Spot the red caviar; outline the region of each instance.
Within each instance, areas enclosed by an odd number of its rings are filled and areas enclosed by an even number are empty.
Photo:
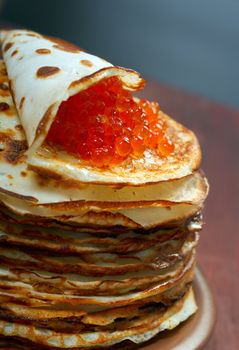
[[[159,109],[159,105],[153,102],[151,103],[145,100],[135,101],[129,91],[123,89],[120,80],[116,77],[111,77],[103,80],[83,91],[71,97],[66,101],[61,104],[56,117],[51,127],[47,137],[47,142],[52,145],[56,145],[68,152],[98,167],[105,167],[117,164],[124,160],[129,156],[138,157],[142,155],[146,149],[154,149],[160,157],[166,157],[173,151],[174,146],[165,134],[166,124],[158,117]]]

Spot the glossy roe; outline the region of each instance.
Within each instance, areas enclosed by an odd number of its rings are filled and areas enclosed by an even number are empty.
[[[155,150],[160,157],[166,157],[173,151],[174,147],[172,143],[165,134],[166,127],[163,121],[158,117],[159,109],[159,105],[153,102],[151,103],[145,100],[135,101],[129,91],[123,89],[120,80],[116,77],[110,77],[102,80],[96,84],[83,91],[71,97],[66,101],[61,104],[56,117],[51,127],[47,137],[47,141],[51,146],[56,146],[77,157],[86,161],[91,165],[99,167],[108,167],[120,163],[128,157],[140,157],[144,153],[145,149],[150,149]]]

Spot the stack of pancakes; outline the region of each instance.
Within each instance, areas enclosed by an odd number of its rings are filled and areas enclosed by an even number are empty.
[[[9,78],[2,60],[0,66],[0,106],[2,118],[0,126],[0,202],[0,347],[19,349],[98,348],[116,348],[145,342],[163,330],[172,329],[192,315],[197,309],[192,288],[195,265],[195,251],[202,223],[201,212],[208,190],[208,183],[200,168],[200,148],[194,134],[160,111],[160,117],[168,124],[168,130],[175,145],[174,154],[163,160],[157,159],[149,152],[144,154],[144,159],[123,163],[117,168],[104,173],[87,166],[88,179],[79,183],[59,170],[59,166],[54,166],[54,158],[50,166],[44,169],[42,164],[46,164],[46,152],[42,150],[31,161],[27,153],[28,143],[9,88]]]

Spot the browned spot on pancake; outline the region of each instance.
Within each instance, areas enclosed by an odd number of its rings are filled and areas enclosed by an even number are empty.
[[[51,52],[51,50],[43,48],[39,48],[41,49],[37,49],[35,52],[39,54],[50,54]]]
[[[20,172],[21,176],[26,177],[27,175],[28,174],[24,171],[21,171],[21,174]]]
[[[7,147],[6,152],[4,156],[6,161],[10,162],[8,163],[16,164],[18,161],[23,155],[27,149],[27,142],[25,141],[15,140],[11,140],[7,145]]]
[[[93,65],[93,63],[91,61],[87,60],[81,60],[80,63],[85,66],[90,67],[94,66]]]
[[[18,50],[14,50],[11,55],[12,57],[16,55],[18,52]]]
[[[7,52],[13,45],[13,43],[11,42],[7,42],[9,43],[6,43],[3,49],[4,52]]]
[[[13,108],[9,108],[9,109],[5,111],[5,112],[8,117],[11,117],[17,114],[15,114],[15,109]]]
[[[71,179],[65,179],[64,176],[63,176],[48,169],[46,169],[36,166],[28,165],[28,169],[33,171],[38,174],[41,179],[39,183],[39,185],[45,186],[46,185],[46,181],[55,181],[59,183],[60,182],[61,184],[61,188],[62,186],[65,188],[79,188],[79,183],[77,180]]]
[[[6,102],[1,102],[0,105],[0,112],[8,110],[10,107]]]
[[[23,129],[22,125],[19,124],[15,126],[15,129],[22,131]]]
[[[14,82],[10,80],[9,81],[9,89],[11,93],[12,98],[15,105],[16,106],[15,94],[13,88],[13,84]],[[9,114],[10,112],[11,111],[11,114],[13,114],[13,110],[10,110],[9,109]]]
[[[5,97],[10,95],[10,93],[9,88],[7,83],[3,82],[1,83],[0,84],[0,96]]]
[[[44,115],[39,124],[36,131],[36,135],[38,135],[44,133],[46,124],[47,124],[50,118],[52,111],[53,105],[51,105],[47,110]]]
[[[36,74],[38,78],[47,78],[59,73],[61,71],[60,68],[52,66],[44,66],[38,69]]]
[[[80,51],[81,50],[71,49],[68,47],[66,50],[66,47],[61,45],[55,45],[57,44],[53,45],[53,47],[59,50],[73,53],[79,53]]]
[[[12,37],[15,37],[24,35],[26,34],[20,33],[16,33],[12,35],[14,36]]]
[[[53,47],[60,50],[68,52],[77,53],[84,51],[80,47],[76,45],[71,43],[64,40],[49,36],[45,36],[46,39],[49,40],[54,43]]]
[[[20,101],[19,108],[20,109],[22,109],[25,99],[25,97],[22,97]]]
[[[35,37],[40,38],[41,36],[39,34],[35,33],[25,33],[24,35],[32,37]]]
[[[74,89],[74,88],[78,87],[78,85],[83,83],[86,82],[93,82],[97,81],[97,77],[101,76],[101,74],[109,69],[108,67],[104,68],[103,68],[98,71],[84,77],[78,80],[74,81],[70,84],[70,89]]]
[[[7,73],[6,69],[3,65],[3,67],[1,67],[0,72],[0,74],[4,76],[5,75],[6,77]]]
[[[13,179],[13,176],[10,174],[9,174],[6,176],[10,179]]]
[[[3,97],[10,96],[10,91],[8,90],[0,90],[0,96]]]
[[[14,130],[10,129],[7,129],[2,132],[0,130],[0,138],[1,146],[2,150],[6,148],[4,147],[13,139],[15,134]]]
[[[0,86],[0,90],[4,90],[5,91],[9,90],[9,88],[7,84],[5,83],[1,83]]]
[[[40,38],[41,36],[40,34],[26,30],[24,31],[19,33],[15,33],[14,32],[13,37],[24,36],[36,37]]]
[[[6,145],[12,138],[12,130],[8,130],[6,133],[6,131],[2,132],[0,130],[0,135],[1,149],[3,146],[3,150],[4,149],[3,145]]]
[[[9,88],[11,92],[12,90],[12,82],[9,78]]]

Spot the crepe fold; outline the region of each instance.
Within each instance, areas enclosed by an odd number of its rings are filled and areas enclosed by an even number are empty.
[[[105,169],[93,167],[65,152],[51,149],[45,139],[59,107],[63,101],[103,79],[112,76],[118,76],[125,89],[137,90],[143,86],[144,82],[137,72],[112,65],[105,61],[59,39],[51,38],[26,30],[0,32],[3,58],[0,62],[0,295],[0,347],[4,348],[7,343],[14,349],[53,349],[66,348],[71,349],[122,348],[145,342],[164,329],[172,329],[196,312],[197,308],[192,289],[195,264],[195,252],[202,224],[201,212],[209,189],[207,179],[200,168],[201,152],[195,135],[161,111],[159,116],[167,125],[166,132],[175,144],[175,151],[166,158],[161,158],[152,151],[147,150],[140,158],[130,157],[119,165]]]
[[[0,159],[0,199],[3,204],[16,214],[24,215],[25,218],[30,216],[40,221],[44,218],[55,219],[65,224],[109,226],[108,227],[119,225],[130,228],[138,228],[142,227],[149,228],[181,221],[196,214],[201,208],[208,191],[208,184],[203,172],[195,171],[190,175],[177,179],[138,186],[129,185],[119,186],[114,186],[108,183],[100,184],[81,183],[79,186],[75,187],[68,183],[64,183],[40,176],[29,169],[29,156],[25,153],[28,149],[26,137],[9,89],[9,82],[4,63],[0,61],[0,80],[5,87],[1,94],[2,101],[8,108],[0,112],[2,120],[0,132],[0,144],[1,148]]]

